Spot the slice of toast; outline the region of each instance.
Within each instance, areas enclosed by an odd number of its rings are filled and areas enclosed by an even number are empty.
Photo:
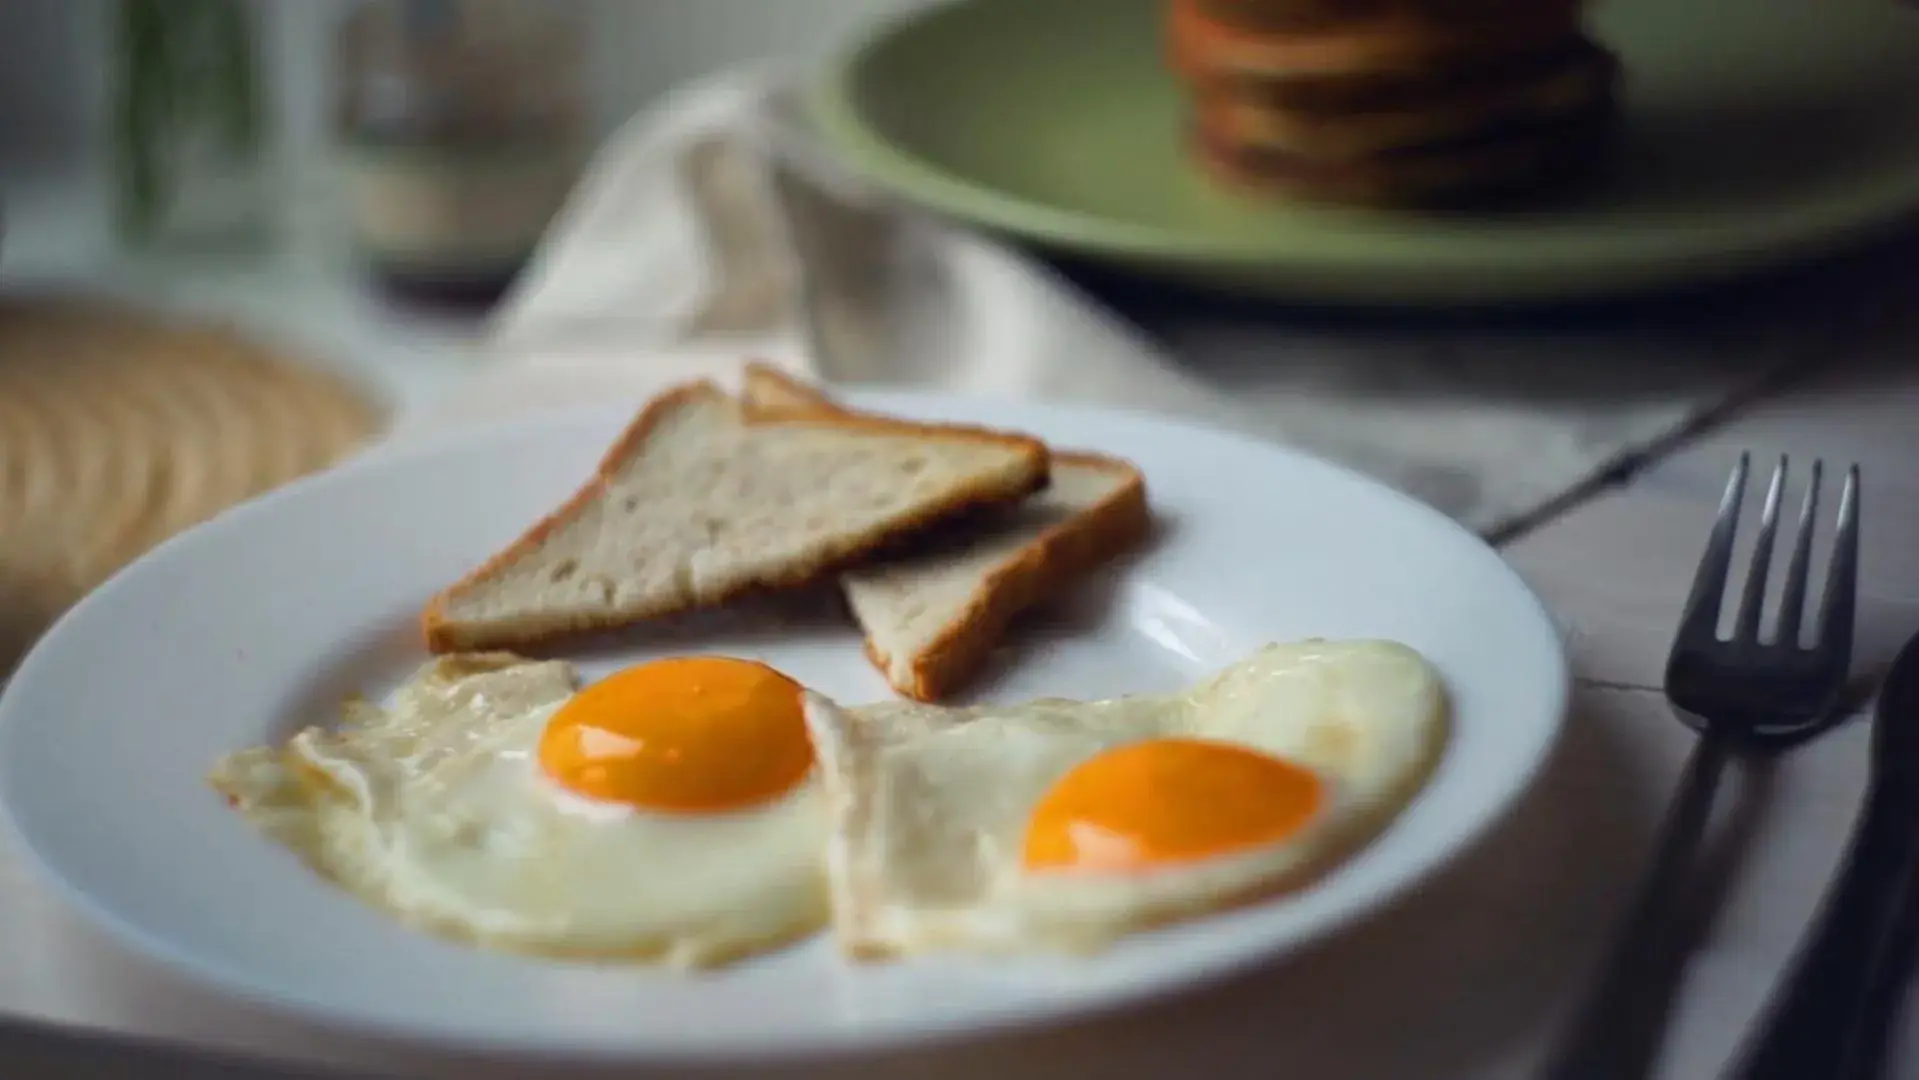
[[[840,575],[844,593],[866,637],[866,653],[899,693],[933,703],[952,695],[977,673],[1019,612],[1060,593],[1143,538],[1150,522],[1143,477],[1131,463],[1102,454],[1054,451],[1049,488],[1025,502],[942,529],[907,551],[854,567]],[[747,369],[743,394],[749,412],[764,416],[860,416],[769,365],[755,364]]]
[[[926,425],[850,416],[753,414],[715,385],[702,381],[671,390],[650,402],[605,455],[594,476],[566,503],[502,551],[431,600],[420,617],[427,645],[434,652],[526,647],[718,604],[761,588],[810,585],[874,550],[966,510],[1022,499],[1048,482],[1049,456],[1044,444],[1027,437],[953,425]]]

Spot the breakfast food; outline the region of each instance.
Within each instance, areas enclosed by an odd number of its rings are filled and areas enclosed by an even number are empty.
[[[1602,158],[1610,132],[1611,110],[1599,108],[1496,133],[1343,158],[1316,159],[1254,146],[1236,145],[1205,129],[1194,133],[1195,152],[1208,173],[1222,185],[1235,190],[1349,204],[1385,206],[1460,204],[1534,192],[1583,175]]]
[[[1460,24],[1507,22],[1531,18],[1577,6],[1579,0],[1200,0],[1199,9],[1223,24],[1248,29],[1289,30],[1318,30],[1356,22],[1386,18],[1424,18]]]
[[[1293,116],[1337,122],[1355,117],[1418,112],[1438,100],[1455,106],[1454,95],[1484,98],[1565,70],[1588,67],[1595,54],[1613,62],[1612,54],[1582,35],[1545,47],[1403,71],[1371,71],[1347,75],[1280,78],[1235,78],[1201,70],[1190,74],[1190,89],[1196,101],[1216,101],[1228,97],[1263,108],[1277,119]]]
[[[1605,105],[1617,65],[1611,53],[1583,40],[1576,48],[1558,50],[1552,62],[1529,71],[1520,69],[1494,81],[1455,79],[1449,87],[1429,87],[1422,101],[1394,107],[1373,107],[1343,112],[1277,106],[1255,94],[1227,86],[1196,95],[1194,125],[1224,146],[1307,161],[1366,160],[1483,137],[1488,132],[1507,137],[1526,127],[1538,129]]]
[[[1048,455],[1044,444],[1031,438],[958,426],[910,424],[864,417],[753,414],[711,383],[695,383],[651,401],[606,455],[594,477],[563,506],[497,555],[431,600],[421,617],[426,642],[434,652],[537,646],[572,634],[620,628],[640,621],[719,604],[763,587],[807,585],[925,526],[975,508],[1018,501],[1048,482]]]
[[[1594,172],[1611,140],[1619,70],[1615,56],[1582,32],[1583,5],[1569,0],[1523,4],[1502,0],[1392,0],[1347,4],[1291,0],[1169,0],[1167,29],[1170,64],[1186,85],[1190,99],[1187,150],[1207,175],[1232,191],[1293,199],[1412,207],[1457,204],[1550,190]]]
[[[978,672],[1017,614],[1064,591],[1142,540],[1150,523],[1143,476],[1129,462],[1097,453],[1052,451],[1050,486],[1018,505],[952,526],[909,549],[844,570],[840,585],[865,636],[867,654],[899,693],[921,701],[939,701],[960,689]],[[749,409],[772,415],[851,415],[819,392],[764,364],[748,368],[743,395]]]
[[[835,935],[845,952],[870,959],[951,950],[997,954],[1095,950],[1132,931],[1256,899],[1304,882],[1375,835],[1415,795],[1442,751],[1449,721],[1440,677],[1416,651],[1393,642],[1310,642],[1269,646],[1183,693],[956,709],[897,702],[848,711],[810,693],[805,706],[831,814],[826,860]]]
[[[687,655],[634,665],[581,689],[571,664],[490,652],[432,659],[381,705],[352,700],[336,728],[304,727],[283,745],[243,749],[218,761],[208,779],[244,819],[323,877],[412,926],[482,946],[554,957],[618,959],[689,970],[752,956],[831,926],[847,954],[869,959],[951,950],[996,954],[1094,951],[1138,930],[1275,894],[1305,883],[1371,839],[1414,797],[1443,750],[1449,722],[1441,678],[1415,650],[1389,641],[1311,641],[1266,647],[1185,692],[1081,702],[1059,699],[961,709],[899,701],[847,709],[754,660]]]
[[[1308,30],[1282,31],[1260,25],[1257,20],[1224,20],[1202,0],[1170,0],[1169,42],[1175,66],[1187,74],[1215,78],[1285,81],[1305,77],[1366,75],[1383,72],[1409,72],[1538,50],[1579,33],[1580,8],[1563,2],[1529,5],[1522,16],[1496,20],[1449,19],[1442,12],[1412,4],[1368,16],[1355,16]]]
[[[246,821],[325,878],[405,923],[487,948],[698,969],[761,953],[831,926],[845,953],[865,959],[950,950],[997,954],[1092,951],[1158,923],[1222,909],[1304,884],[1371,839],[1416,795],[1447,740],[1447,702],[1439,675],[1415,650],[1390,641],[1314,641],[1268,646],[1182,693],[955,708],[930,704],[973,677],[1018,612],[1065,589],[1142,538],[1149,523],[1142,476],[1129,462],[979,429],[914,423],[856,412],[766,365],[752,366],[738,401],[705,382],[669,391],[645,406],[582,491],[513,546],[434,600],[423,616],[434,657],[383,702],[348,701],[341,721],[221,758],[208,779]],[[685,654],[632,665],[583,687],[572,664],[472,648],[505,641],[539,644],[560,635],[723,601],[751,586],[836,579],[865,636],[867,654],[907,700],[846,708],[755,659]]]
[[[822,870],[825,818],[797,683],[761,664],[717,657],[684,657],[630,668],[577,692],[570,664],[483,653],[428,662],[385,706],[351,702],[339,727],[302,729],[283,746],[243,750],[218,763],[209,780],[247,820],[325,877],[387,912],[430,931],[492,947],[555,956],[648,960],[679,968],[710,966],[812,934],[826,925],[828,900]]]

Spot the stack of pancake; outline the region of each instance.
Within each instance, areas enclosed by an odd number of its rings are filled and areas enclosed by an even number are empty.
[[[1168,0],[1170,60],[1191,94],[1191,150],[1214,177],[1232,188],[1291,198],[1388,206],[1475,204],[1557,188],[1592,171],[1605,151],[1615,110],[1616,58],[1582,31],[1582,0]]]

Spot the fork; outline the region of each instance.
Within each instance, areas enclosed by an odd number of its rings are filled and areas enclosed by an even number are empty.
[[[1771,478],[1731,634],[1723,639],[1719,631],[1751,456],[1743,452],[1728,482],[1677,631],[1665,671],[1665,694],[1680,718],[1699,734],[1665,818],[1657,851],[1617,932],[1614,948],[1541,1074],[1541,1080],[1626,1080],[1647,1070],[1664,1016],[1664,1004],[1688,945],[1691,912],[1684,902],[1690,870],[1727,765],[1735,755],[1774,753],[1801,744],[1836,723],[1852,655],[1858,550],[1859,471],[1851,467],[1842,492],[1827,579],[1809,646],[1801,642],[1823,464],[1812,464],[1788,563],[1774,632],[1761,637],[1764,605],[1789,464],[1783,456]]]

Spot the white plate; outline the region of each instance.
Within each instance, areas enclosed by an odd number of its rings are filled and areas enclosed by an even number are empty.
[[[31,652],[0,701],[0,800],[39,867],[74,903],[127,943],[215,986],[330,1024],[476,1049],[581,1058],[717,1059],[858,1049],[1056,1018],[1191,984],[1296,948],[1370,911],[1438,869],[1493,822],[1538,771],[1563,720],[1568,678],[1561,642],[1540,603],[1494,552],[1435,512],[1339,468],[1253,441],[1128,414],[893,394],[856,394],[856,404],[908,415],[973,420],[1032,431],[1055,443],[1123,453],[1142,465],[1163,529],[1149,552],[1069,608],[1035,621],[985,694],[1011,700],[1045,693],[1089,697],[1183,685],[1269,641],[1315,636],[1393,637],[1421,649],[1449,681],[1456,731],[1432,782],[1382,838],[1314,886],[1282,900],[1139,937],[1095,959],[845,965],[823,939],[711,975],[687,979],[637,968],[548,962],[483,952],[411,931],[321,881],[230,813],[202,781],[213,759],[328,714],[348,689],[383,690],[424,659],[413,617],[426,596],[503,543],[576,486],[631,411],[618,408],[546,417],[507,428],[388,448],[239,508],[155,550],[79,605]],[[851,628],[832,624],[776,632],[740,626],[670,647],[759,657],[847,703],[886,696]],[[659,641],[584,657],[589,675],[661,650]]]

